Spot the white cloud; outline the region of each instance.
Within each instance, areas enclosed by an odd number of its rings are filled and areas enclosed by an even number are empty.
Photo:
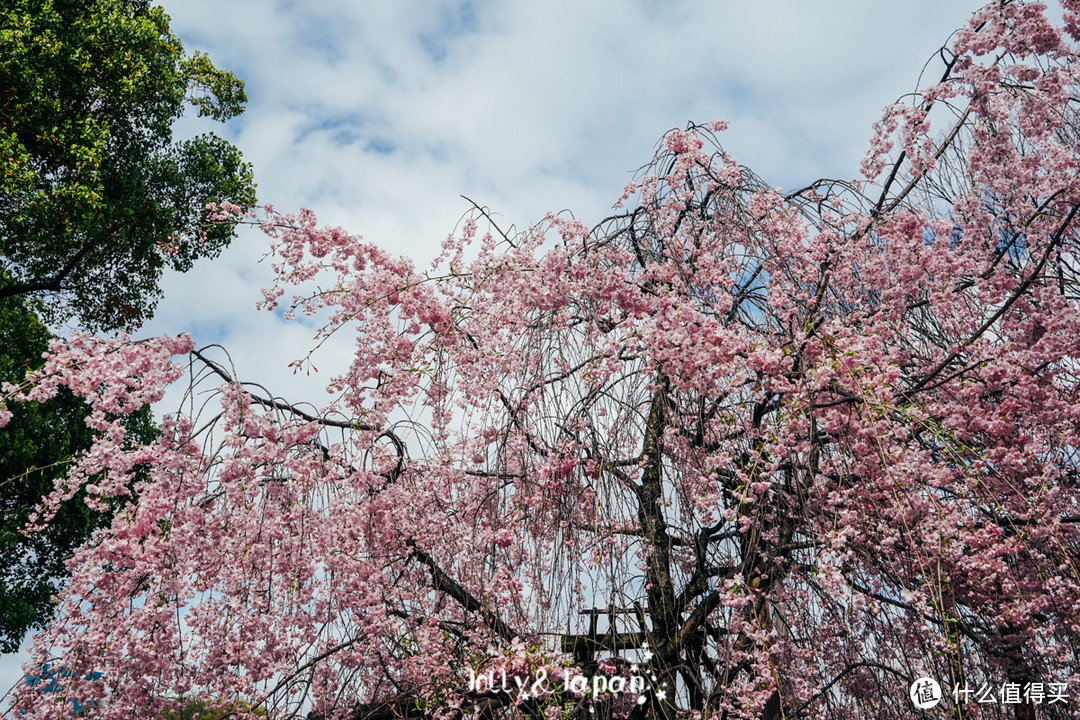
[[[854,176],[873,122],[886,103],[913,89],[924,63],[974,8],[942,2],[868,3],[857,0],[729,2],[698,0],[616,2],[612,0],[529,2],[355,2],[344,0],[298,2],[167,0],[164,5],[188,50],[201,49],[246,80],[250,102],[246,114],[223,130],[254,164],[261,198],[284,210],[311,207],[321,218],[426,264],[466,210],[465,194],[520,227],[550,211],[568,208],[587,222],[602,218],[632,172],[650,159],[654,143],[669,128],[725,116],[732,127],[722,138],[727,150],[770,182],[790,188],[822,176]],[[166,299],[148,331],[180,330],[189,326],[222,328],[224,341],[253,324],[251,306],[270,271],[252,266],[257,250],[233,248],[221,260],[203,264],[185,278],[170,280]],[[263,364],[279,359],[269,350],[258,356]]]

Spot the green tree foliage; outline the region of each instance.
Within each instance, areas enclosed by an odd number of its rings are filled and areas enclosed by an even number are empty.
[[[246,208],[255,202],[251,171],[236,148],[211,133],[174,143],[171,126],[192,105],[199,115],[222,121],[241,112],[246,99],[242,82],[198,53],[186,55],[180,41],[170,32],[167,14],[143,0],[5,0],[0,12],[0,297],[34,294],[44,298],[46,321],[75,319],[89,329],[131,328],[150,316],[160,294],[159,281],[165,267],[188,271],[197,257],[215,257],[234,235],[232,225],[208,222],[206,203],[227,201]]]
[[[255,200],[251,170],[235,147],[212,134],[174,142],[171,129],[187,108],[219,122],[241,113],[246,99],[242,82],[199,53],[185,54],[163,11],[144,0],[4,0],[0,5],[0,381],[17,382],[40,362],[50,336],[45,323],[72,322],[90,330],[132,329],[150,316],[160,295],[159,282],[165,268],[188,271],[198,257],[215,257],[233,237],[233,225],[208,221],[207,202],[228,202],[247,209]],[[27,630],[41,627],[52,617],[51,597],[66,578],[65,558],[112,516],[86,507],[81,494],[68,501],[46,531],[30,540],[20,532],[33,509],[77,454],[91,445],[92,435],[85,423],[86,403],[67,393],[44,404],[25,403],[10,406],[13,416],[0,435],[0,651],[15,651]],[[154,430],[145,412],[128,427],[133,437],[145,439]]]

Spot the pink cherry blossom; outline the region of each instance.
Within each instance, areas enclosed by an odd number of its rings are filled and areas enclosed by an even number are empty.
[[[1069,0],[1059,28],[1039,3],[995,2],[978,12],[942,54],[947,66],[940,79],[884,112],[857,180],[822,180],[787,195],[768,185],[716,145],[723,121],[669,133],[647,170],[624,188],[613,215],[593,226],[553,214],[518,235],[506,235],[479,209],[426,272],[343,229],[320,227],[312,213],[260,213],[277,281],[260,302],[318,320],[320,341],[344,332],[357,339],[350,361],[328,384],[332,400],[318,412],[243,384],[219,353],[194,349],[186,336],[137,342],[76,336],[52,346],[43,369],[2,392],[5,405],[48,398],[62,385],[90,401],[97,441],[43,503],[31,532],[81,486],[93,501],[126,501],[111,527],[74,555],[58,621],[35,639],[33,667],[62,666],[61,694],[17,689],[20,718],[72,717],[75,697],[101,718],[152,717],[192,696],[250,703],[276,717],[588,717],[590,711],[652,718],[923,717],[907,698],[911,682],[926,675],[946,685],[1064,683],[1080,693],[1080,487],[1078,483],[1080,320],[1078,121],[1077,5]],[[127,444],[117,417],[154,401],[176,382],[186,386],[189,411],[165,418],[161,436],[145,447]],[[635,676],[649,680],[640,697],[620,698],[573,678]],[[961,707],[965,717],[1012,717],[1016,708],[1000,704]],[[1043,704],[1040,717],[1069,718],[1074,706]]]

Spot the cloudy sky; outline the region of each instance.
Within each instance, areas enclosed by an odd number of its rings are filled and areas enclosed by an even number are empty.
[[[164,6],[187,49],[207,52],[215,63],[245,78],[250,105],[243,116],[218,129],[184,122],[184,132],[214,129],[236,143],[254,165],[261,200],[284,211],[311,207],[321,218],[426,265],[469,207],[462,194],[500,214],[503,226],[525,227],[549,210],[569,209],[587,224],[603,218],[635,170],[650,160],[654,145],[667,129],[724,117],[731,125],[721,139],[728,151],[772,184],[790,189],[820,177],[853,178],[881,108],[914,89],[926,62],[977,6],[962,0],[758,0],[523,0],[460,2],[456,0],[165,0]],[[307,353],[312,330],[253,309],[261,287],[269,284],[269,268],[257,263],[266,241],[255,231],[243,233],[226,254],[184,276],[168,277],[158,315],[140,334],[192,331],[198,343],[226,345],[242,377],[263,382],[278,396],[316,402],[326,377],[292,377],[287,364]],[[18,678],[17,660],[0,659],[0,680],[5,688]],[[340,338],[327,368],[344,359],[354,338]]]
[[[499,213],[503,226],[527,226],[548,211],[568,209],[588,224],[603,218],[634,171],[650,159],[656,142],[667,129],[724,117],[731,125],[721,139],[729,152],[773,184],[791,189],[823,176],[853,177],[882,107],[914,89],[926,62],[975,8],[962,0],[914,0],[902,3],[859,0],[764,0],[754,3],[731,0],[549,0],[545,2],[293,0],[165,0],[164,5],[187,49],[203,51],[247,81],[247,113],[219,129],[239,146],[254,165],[261,200],[286,211],[308,206],[327,224],[338,225],[426,265],[469,207],[463,195]],[[243,376],[265,382],[283,397],[318,400],[323,378],[292,379],[286,366],[310,347],[311,330],[251,309],[270,271],[256,262],[266,245],[262,235],[250,231],[222,258],[167,282],[165,299],[145,334],[191,330],[199,343],[222,342]],[[336,352],[319,367],[340,366],[353,339],[341,337]]]

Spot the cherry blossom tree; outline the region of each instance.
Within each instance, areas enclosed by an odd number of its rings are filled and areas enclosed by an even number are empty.
[[[196,349],[186,336],[135,343],[78,336],[54,345],[44,368],[6,391],[7,403],[41,399],[66,386],[93,404],[97,440],[34,520],[45,525],[55,504],[81,487],[99,502],[117,502],[142,467],[136,500],[74,557],[61,617],[35,644],[34,663],[64,667],[57,694],[19,688],[15,706],[28,717],[72,717],[76,698],[92,717],[153,717],[199,696],[281,717],[303,711],[319,718],[757,718],[1074,717],[1080,680],[1080,302],[1077,96],[1080,2],[1066,0],[1058,28],[1041,4],[1003,0],[989,4],[941,51],[942,76],[885,111],[858,180],[817,182],[787,195],[769,186],[719,148],[722,121],[670,132],[609,217],[593,227],[553,214],[522,234],[506,233],[479,207],[427,272],[311,215],[263,212],[278,284],[265,291],[264,307],[318,318],[321,338],[348,332],[357,338],[350,365],[330,382],[331,403],[309,410],[241,380],[220,348]],[[160,439],[126,447],[121,416],[159,397],[168,383],[186,383],[185,411],[166,417]]]

